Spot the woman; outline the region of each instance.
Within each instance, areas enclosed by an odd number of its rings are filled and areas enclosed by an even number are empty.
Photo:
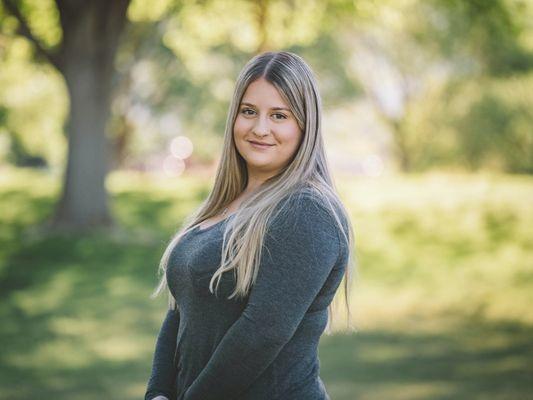
[[[145,400],[321,400],[330,398],[319,375],[318,342],[328,323],[328,309],[344,275],[347,294],[353,237],[353,231],[348,215],[335,191],[326,159],[321,131],[321,102],[313,72],[300,56],[284,51],[263,53],[250,60],[239,75],[228,115],[222,156],[212,191],[206,200],[171,241],[164,253],[160,265],[161,281],[154,295],[169,288],[169,307],[157,339],[151,374],[145,395]]]

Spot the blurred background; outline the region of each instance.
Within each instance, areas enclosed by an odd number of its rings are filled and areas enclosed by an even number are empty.
[[[357,332],[346,331],[346,309],[337,307],[332,335],[323,335],[319,350],[322,376],[332,400],[419,399],[533,399],[533,212],[533,0],[151,0],[0,0],[0,399],[140,399],[149,376],[156,337],[165,312],[167,297],[149,298],[158,281],[157,266],[170,237],[210,191],[220,153],[227,113],[237,73],[252,56],[266,50],[289,50],[302,56],[315,71],[323,99],[323,134],[338,190],[353,219],[357,272],[350,293],[350,307]],[[341,286],[335,303],[342,304],[344,292]]]

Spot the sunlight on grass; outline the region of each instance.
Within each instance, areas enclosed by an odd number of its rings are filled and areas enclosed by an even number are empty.
[[[417,175],[399,178],[340,180],[341,194],[352,214],[359,260],[359,285],[352,295],[352,300],[360,311],[358,318],[363,326],[368,326],[403,319],[415,314],[430,318],[435,315],[453,312],[457,315],[481,314],[493,320],[508,319],[533,323],[533,310],[529,307],[532,297],[531,283],[533,276],[533,252],[526,238],[533,237],[533,215],[530,211],[529,204],[533,191],[527,177],[475,176]]]
[[[109,337],[101,340],[94,344],[92,348],[99,357],[109,360],[123,361],[136,360],[141,349],[140,344],[131,340],[129,337],[114,336],[116,337]]]
[[[8,356],[7,361],[9,365],[21,368],[35,368],[44,366],[48,369],[81,368],[89,366],[95,363],[97,359],[94,353],[78,345],[76,340],[71,341],[61,336],[60,338],[42,343],[30,353],[26,353],[12,354]]]
[[[414,383],[404,384],[400,383],[388,384],[382,384],[378,387],[374,388],[371,393],[363,394],[358,397],[363,400],[374,400],[389,399],[393,398],[397,400],[424,400],[430,398],[446,398],[452,394],[453,394],[453,389],[448,383],[430,382],[425,383]]]
[[[41,284],[37,283],[30,291],[13,293],[13,303],[19,307],[29,316],[41,314],[59,308],[67,299],[73,295],[73,288],[76,282],[79,278],[78,273],[73,269],[66,269],[56,273],[50,281]]]
[[[87,318],[69,317],[59,316],[61,317],[52,317],[49,324],[49,329],[57,335],[72,336],[76,337],[77,336],[81,337],[84,335],[92,336],[97,334],[101,328],[101,322],[97,320],[92,320]]]

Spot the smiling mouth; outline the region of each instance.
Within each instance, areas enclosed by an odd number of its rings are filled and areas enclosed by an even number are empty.
[[[260,147],[269,147],[273,146],[273,144],[263,143],[261,143],[253,141],[247,141],[250,143],[255,146]]]

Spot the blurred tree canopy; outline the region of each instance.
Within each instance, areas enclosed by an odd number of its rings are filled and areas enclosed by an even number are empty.
[[[533,170],[531,105],[533,53],[533,4],[524,0],[356,0],[261,0],[216,0],[196,1],[156,0],[149,2],[133,0],[125,11],[121,38],[116,43],[116,52],[110,51],[111,41],[98,54],[113,54],[109,79],[109,101],[101,102],[99,114],[104,116],[109,152],[107,159],[110,169],[143,165],[154,156],[156,160],[167,154],[169,141],[177,135],[189,136],[195,147],[193,160],[211,161],[218,153],[234,82],[238,72],[249,58],[261,51],[285,49],[302,55],[312,66],[318,76],[326,112],[362,101],[369,103],[390,134],[391,156],[400,170],[409,171],[448,167],[472,170],[488,168],[515,173],[529,173]],[[60,66],[65,45],[75,40],[66,30],[80,25],[75,9],[76,0],[2,0],[0,33],[0,160],[18,165],[48,166],[61,170],[67,165],[67,148],[75,145],[66,135],[72,107],[72,92]],[[79,53],[74,59],[71,82],[85,81]],[[111,3],[95,1],[79,3],[98,5],[92,15],[98,15]],[[92,32],[96,39],[106,30]],[[356,115],[353,135],[358,135]],[[92,46],[81,47],[88,52]]]
[[[515,1],[446,1],[436,0],[429,2],[403,0],[396,2],[384,2],[374,8],[368,18],[355,24],[355,35],[345,38],[345,49],[351,53],[350,64],[357,80],[362,83],[366,95],[372,102],[394,137],[393,152],[402,171],[419,171],[441,166],[465,168],[471,170],[486,168],[515,173],[532,173],[533,127],[528,106],[531,102],[533,59],[533,30],[530,24],[533,8],[530,3]]]

